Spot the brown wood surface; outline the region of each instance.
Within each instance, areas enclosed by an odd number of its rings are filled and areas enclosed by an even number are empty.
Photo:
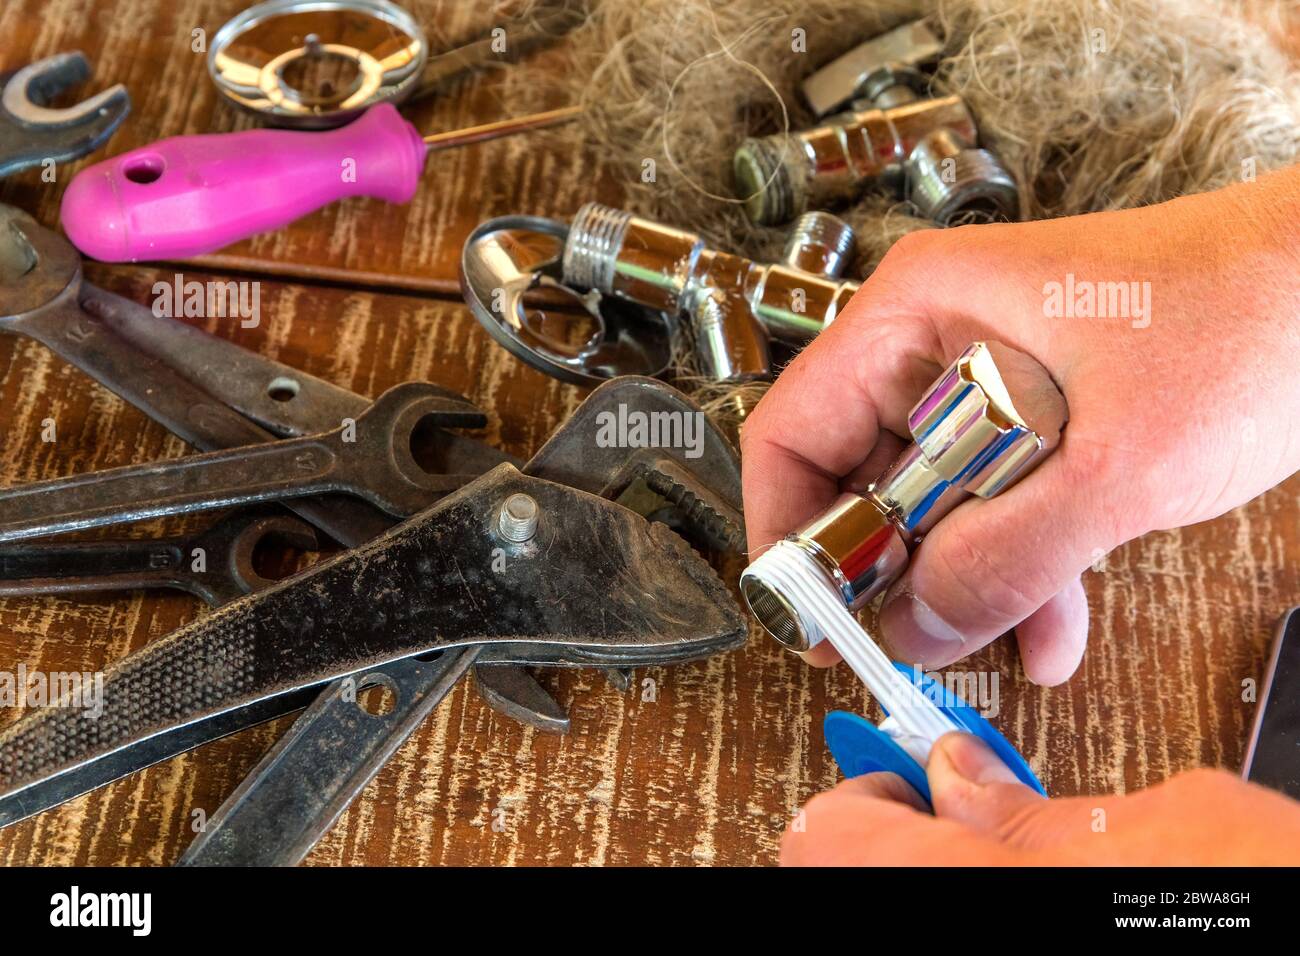
[[[837,780],[819,729],[828,708],[866,708],[865,693],[845,668],[817,672],[756,634],[745,650],[704,663],[638,673],[634,691],[618,693],[593,671],[557,672],[542,676],[573,716],[571,735],[548,737],[501,718],[461,686],[377,777],[309,858],[311,864],[724,864],[773,862],[784,825],[804,800]],[[1242,681],[1259,678],[1273,621],[1300,598],[1300,485],[1293,481],[1230,515],[1194,528],[1148,537],[1114,553],[1086,580],[1094,617],[1089,650],[1078,675],[1049,691],[1026,684],[1010,642],[1000,642],[959,667],[1000,676],[1000,724],[1056,794],[1091,794],[1139,788],[1196,765],[1239,768],[1255,706],[1242,700]],[[583,395],[524,366],[495,345],[454,295],[455,263],[464,236],[481,219],[510,212],[566,216],[587,198],[618,199],[610,169],[548,149],[545,139],[524,139],[457,150],[431,163],[421,194],[406,208],[360,200],[339,204],[277,233],[240,244],[202,264],[263,274],[261,326],[251,330],[212,320],[210,331],[370,396],[404,379],[423,378],[463,392],[491,412],[486,438],[521,456],[534,451]],[[135,102],[131,120],[92,161],[166,135],[247,128],[251,122],[219,102],[189,41],[193,27],[215,28],[243,5],[239,0],[7,0],[0,11],[0,71],[62,50],[83,49],[95,65],[95,84],[125,81]],[[0,832],[0,863],[169,864],[191,840],[194,810],[212,812],[286,725],[283,719],[178,758]],[[10,483],[183,454],[183,444],[35,344],[0,336],[0,407],[5,425],[0,481]],[[0,600],[0,667],[96,670],[203,612],[195,600],[177,594],[93,598]],[[432,130],[506,115],[491,75],[463,82],[413,117]],[[440,41],[467,39],[494,21],[491,3],[409,3]],[[0,196],[53,225],[70,167],[52,187],[30,172],[3,183]],[[175,276],[177,266],[91,267],[90,279],[143,301],[155,279]],[[55,419],[58,441],[42,442],[42,421]],[[655,681],[656,700],[642,700],[641,680]],[[205,279],[200,264],[184,265],[187,277]]]

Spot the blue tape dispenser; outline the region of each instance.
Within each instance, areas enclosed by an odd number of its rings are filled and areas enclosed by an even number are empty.
[[[845,776],[851,778],[874,772],[891,772],[903,777],[930,804],[931,798],[924,766],[898,744],[891,734],[888,715],[883,728],[861,716],[845,711],[832,711],[826,715],[823,727],[827,746]],[[981,738],[1012,770],[1020,781],[1046,797],[1046,791],[1025,760],[1003,735],[969,703],[918,669],[895,662],[896,669],[915,684],[957,728]]]
[[[934,742],[945,733],[960,730],[982,737],[1026,785],[1045,791],[1021,756],[970,704],[907,665],[893,665],[852,615],[903,575],[915,547],[942,516],[971,496],[990,498],[1009,488],[1056,448],[1069,415],[1065,400],[1046,370],[1035,359],[998,343],[977,342],[968,347],[927,391],[908,416],[913,442],[864,493],[843,493],[830,508],[759,556],[741,575],[741,591],[752,613],[775,639],[798,652],[829,639],[889,715],[879,727],[858,716],[842,712],[829,714],[824,725],[829,748],[848,777],[883,769],[900,774],[929,800],[929,791],[923,769]]]

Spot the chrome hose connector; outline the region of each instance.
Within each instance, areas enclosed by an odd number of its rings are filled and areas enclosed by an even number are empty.
[[[943,226],[996,221],[1013,221],[1019,218],[1019,192],[1014,180],[995,155],[986,149],[971,147],[961,143],[950,131],[944,130],[932,134],[920,143],[913,152],[906,167],[910,200],[920,215]]]
[[[733,156],[733,173],[736,194],[744,200],[745,213],[752,222],[769,225],[789,222],[807,205],[798,186],[807,180],[809,174],[801,145],[794,136],[755,138],[746,139]]]
[[[992,153],[980,147],[976,122],[960,95],[942,92],[933,75],[920,68],[938,59],[943,45],[924,23],[917,20],[870,40],[819,69],[803,83],[804,95],[821,121],[811,128],[744,141],[733,156],[735,189],[751,221],[767,226],[787,222],[806,210],[831,209],[857,200],[868,188],[891,192],[913,203],[919,214],[940,224],[1017,218],[1020,203],[1014,181]]]
[[[798,219],[787,238],[783,251],[783,261],[789,266],[811,274],[832,278],[842,277],[853,259],[856,237],[848,223],[836,216],[822,211],[812,211],[804,214]]]
[[[606,293],[612,292],[618,258],[628,226],[634,216],[630,212],[592,202],[581,207],[573,220],[563,253],[562,264],[565,283]]]

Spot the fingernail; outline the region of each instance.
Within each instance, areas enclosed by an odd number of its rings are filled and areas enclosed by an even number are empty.
[[[880,615],[880,627],[885,641],[895,656],[925,667],[942,667],[964,656],[965,637],[922,600],[909,591],[903,591],[883,606]]]
[[[966,781],[979,785],[1008,782],[1013,783],[1020,782],[1011,769],[979,738],[967,733],[951,733],[942,738],[936,746],[947,758],[954,771]]]

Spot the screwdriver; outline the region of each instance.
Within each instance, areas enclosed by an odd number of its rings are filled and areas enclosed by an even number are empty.
[[[404,204],[415,195],[428,153],[568,122],[582,111],[575,106],[424,136],[390,104],[379,104],[348,125],[325,133],[261,129],[235,133],[178,136],[133,150],[87,168],[73,179],[64,195],[60,219],[69,238],[84,254],[107,263],[182,258],[208,253],[258,233],[279,228],[330,203],[350,196],[366,196]]]

